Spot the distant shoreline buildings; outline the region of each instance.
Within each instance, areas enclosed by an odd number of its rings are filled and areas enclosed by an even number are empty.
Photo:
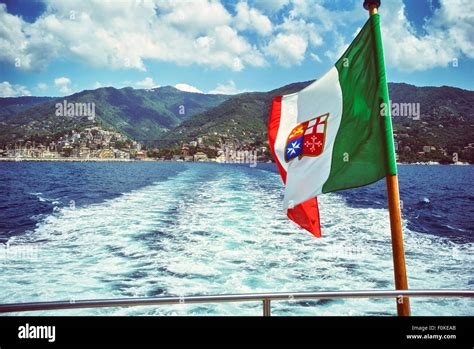
[[[54,137],[47,137],[47,141],[35,141],[33,137],[29,139],[18,139],[0,149],[0,160],[8,161],[150,161],[198,162],[241,163],[255,164],[265,162],[274,162],[267,142],[257,142],[243,141],[224,135],[215,135],[212,139],[206,135],[187,142],[162,148],[147,148],[139,142],[133,140],[119,132],[104,129],[99,126],[93,126],[78,130],[70,131],[62,135]],[[424,144],[416,147],[411,141],[407,133],[395,133],[395,149],[398,161],[402,163],[463,163],[459,159],[458,153],[449,153],[446,149]],[[467,152],[474,152],[474,143],[470,143],[461,150]]]
[[[214,145],[205,144],[206,137],[200,137],[181,146],[160,149],[156,148],[147,150],[142,144],[129,138],[118,132],[103,129],[96,126],[86,128],[80,131],[74,130],[48,142],[38,142],[18,138],[14,144],[9,144],[0,150],[0,160],[13,161],[131,161],[135,160],[150,161],[203,162],[234,163],[243,163],[270,162],[271,158],[268,148],[264,146],[258,147],[242,144],[238,141],[219,142]]]
[[[141,144],[137,142],[130,140],[120,133],[103,129],[99,127],[90,127],[80,131],[72,131],[62,136],[55,140],[51,140],[48,144],[38,143],[34,141],[19,139],[13,144],[7,145],[4,149],[0,149],[0,156],[4,158],[25,159],[80,159],[84,160],[91,159],[122,159],[127,160],[132,158],[141,151]]]

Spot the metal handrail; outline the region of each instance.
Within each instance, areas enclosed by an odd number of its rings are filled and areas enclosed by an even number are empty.
[[[0,304],[0,313],[31,311],[68,309],[137,306],[172,304],[213,303],[232,302],[242,302],[261,301],[263,306],[263,316],[270,316],[271,301],[291,301],[305,299],[325,299],[348,298],[394,298],[413,297],[439,297],[443,298],[452,297],[474,297],[474,290],[374,290],[372,291],[343,291],[321,292],[292,292],[270,293],[225,294],[214,295],[180,296],[148,297],[105,299],[40,302],[20,303]]]

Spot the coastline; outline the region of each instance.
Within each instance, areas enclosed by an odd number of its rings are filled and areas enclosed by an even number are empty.
[[[114,159],[92,158],[85,159],[77,158],[22,158],[4,157],[0,157],[0,162],[105,162],[103,163],[112,162],[177,162],[184,162],[182,161],[171,160],[167,160],[145,159]],[[446,166],[446,165],[453,166],[468,166],[473,164],[460,162],[456,163],[448,164],[441,164],[437,162],[433,162],[415,162],[411,163],[403,162],[397,162],[397,165],[414,165],[433,166],[437,165]],[[220,163],[224,163],[226,162],[208,161],[198,161],[199,162]],[[260,163],[268,163],[266,162],[257,162]]]
[[[111,159],[91,158],[87,159],[75,158],[49,158],[51,159],[45,158],[13,158],[0,158],[0,162],[127,162],[150,161],[154,160],[146,160],[124,159]]]

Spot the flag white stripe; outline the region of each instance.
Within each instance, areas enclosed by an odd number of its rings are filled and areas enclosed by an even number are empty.
[[[287,171],[288,165],[285,160],[286,143],[289,133],[297,124],[297,116],[298,112],[297,105],[298,93],[282,96],[281,110],[280,123],[277,135],[275,142],[275,153],[279,161],[283,168]]]
[[[284,203],[285,211],[290,206],[295,206],[322,193],[322,187],[329,177],[331,168],[332,156],[335,140],[342,119],[342,92],[339,82],[338,70],[333,66],[323,77],[296,94],[288,95],[282,97],[280,125],[275,144],[275,152],[280,162],[287,172]],[[310,157],[294,158],[290,163],[286,163],[284,156],[287,137],[293,128],[298,124],[309,120],[329,112],[327,123],[325,144],[322,154],[316,157]]]

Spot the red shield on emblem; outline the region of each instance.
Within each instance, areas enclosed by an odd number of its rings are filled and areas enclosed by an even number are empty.
[[[324,148],[326,134],[327,122],[330,113],[325,114],[317,117],[297,125],[291,132],[287,139],[285,154],[285,159],[287,163],[296,157],[300,159],[305,156],[310,156],[314,157],[318,156],[323,152]]]

